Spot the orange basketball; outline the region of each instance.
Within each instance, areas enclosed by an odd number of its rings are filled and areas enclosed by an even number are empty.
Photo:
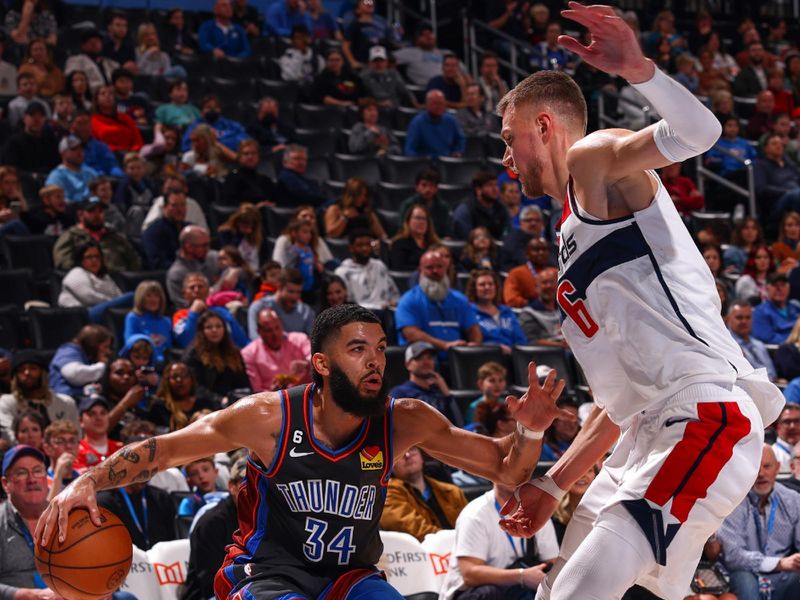
[[[69,600],[96,600],[116,591],[128,574],[132,561],[132,541],[127,529],[116,515],[100,507],[101,526],[97,527],[91,522],[88,509],[75,509],[69,513],[67,533],[63,543],[59,543],[57,534],[53,535],[47,547],[37,544],[35,550],[36,567],[50,589]]]

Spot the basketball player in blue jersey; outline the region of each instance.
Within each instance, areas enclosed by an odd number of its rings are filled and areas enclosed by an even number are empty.
[[[322,312],[315,322],[311,342],[314,383],[280,392],[255,394],[178,431],[127,446],[99,465],[86,472],[51,502],[38,523],[34,538],[45,541],[57,532],[63,538],[69,509],[84,505],[99,526],[95,492],[146,480],[166,468],[189,463],[194,459],[241,447],[249,448],[247,473],[237,499],[239,527],[214,583],[217,599],[249,600],[306,599],[401,599],[374,568],[383,551],[378,527],[393,459],[414,446],[451,465],[512,487],[529,480],[539,455],[543,433],[556,417],[572,418],[554,404],[564,387],[551,372],[540,387],[533,362],[529,366],[529,390],[521,398],[507,397],[507,403],[518,424],[516,432],[498,441],[456,428],[432,407],[415,399],[387,399],[384,378],[386,337],[379,321],[370,311],[354,305],[341,305]]]
[[[565,73],[545,70],[528,77],[502,99],[498,106],[506,148],[503,164],[518,173],[525,195],[565,198],[559,238],[559,276],[557,298],[563,317],[562,331],[585,374],[597,405],[574,442],[545,477],[520,487],[504,508],[503,526],[513,535],[531,535],[547,521],[566,490],[617,443],[568,525],[558,560],[539,589],[537,600],[617,600],[636,582],[666,600],[684,599],[705,542],[744,497],[757,476],[765,426],[778,416],[783,400],[779,390],[748,364],[720,318],[720,305],[713,278],[654,170],[692,157],[711,148],[720,134],[720,123],[691,93],[659,70],[642,53],[635,35],[610,7],[571,4],[562,14],[586,27],[592,35],[589,47],[566,35],[559,43],[598,69],[624,77],[662,117],[661,121],[638,132],[610,128],[586,135],[586,106],[580,89]]]

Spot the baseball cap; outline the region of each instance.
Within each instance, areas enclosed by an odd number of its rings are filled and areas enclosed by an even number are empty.
[[[60,154],[61,153],[69,149],[73,149],[78,147],[82,145],[81,140],[77,136],[71,135],[67,135],[60,141],[58,149]]]
[[[102,35],[99,30],[93,27],[84,29],[80,36],[80,43],[82,44],[89,40],[93,38],[100,38],[102,41]]]
[[[387,59],[387,53],[385,48],[381,46],[372,46],[369,51],[368,57],[370,61],[378,59]]]
[[[777,283],[778,281],[789,282],[788,276],[784,273],[775,273],[768,278],[768,283],[771,284]]]
[[[23,114],[29,115],[38,114],[46,116],[47,112],[43,103],[37,100],[32,100],[27,106]]]
[[[80,208],[83,210],[89,209],[95,207],[100,207],[104,209],[107,207],[100,198],[96,196],[90,196],[81,202]]]
[[[435,353],[435,349],[433,345],[427,342],[421,341],[412,343],[408,346],[405,352],[405,362],[418,358],[422,354],[429,351]]]
[[[80,403],[79,408],[79,414],[83,414],[84,412],[88,411],[95,406],[99,404],[103,405],[107,410],[110,410],[110,406],[108,402],[104,396],[97,394],[93,394],[88,396],[84,396]]]
[[[39,460],[44,464],[46,461],[44,454],[39,450],[31,446],[19,444],[13,447],[8,450],[3,457],[2,470],[2,476],[5,477],[7,472],[16,460],[25,456],[31,456]]]
[[[13,376],[19,368],[26,364],[35,364],[43,369],[47,369],[47,364],[39,354],[38,352],[29,349],[25,349],[15,352],[14,352],[12,360],[12,368],[11,372]]]

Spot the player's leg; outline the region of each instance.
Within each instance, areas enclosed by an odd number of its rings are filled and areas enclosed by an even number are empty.
[[[603,513],[603,518],[598,521],[562,569],[552,588],[549,600],[569,600],[577,598],[588,600],[617,600],[629,589],[642,573],[649,571],[656,564],[648,541],[636,523],[632,521],[624,508],[618,505]]]
[[[402,600],[403,596],[398,593],[375,569],[355,569],[344,574],[337,579],[318,596],[316,600],[338,600],[342,598],[349,600]]]

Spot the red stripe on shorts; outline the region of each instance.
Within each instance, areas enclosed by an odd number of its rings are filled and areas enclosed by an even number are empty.
[[[705,497],[708,489],[718,477],[719,473],[732,456],[734,446],[751,431],[751,423],[741,412],[736,402],[720,402],[716,403],[699,403],[697,407],[699,420],[688,422],[683,437],[672,450],[646,491],[645,498],[663,507],[673,497],[671,513],[683,524],[697,500]]]

